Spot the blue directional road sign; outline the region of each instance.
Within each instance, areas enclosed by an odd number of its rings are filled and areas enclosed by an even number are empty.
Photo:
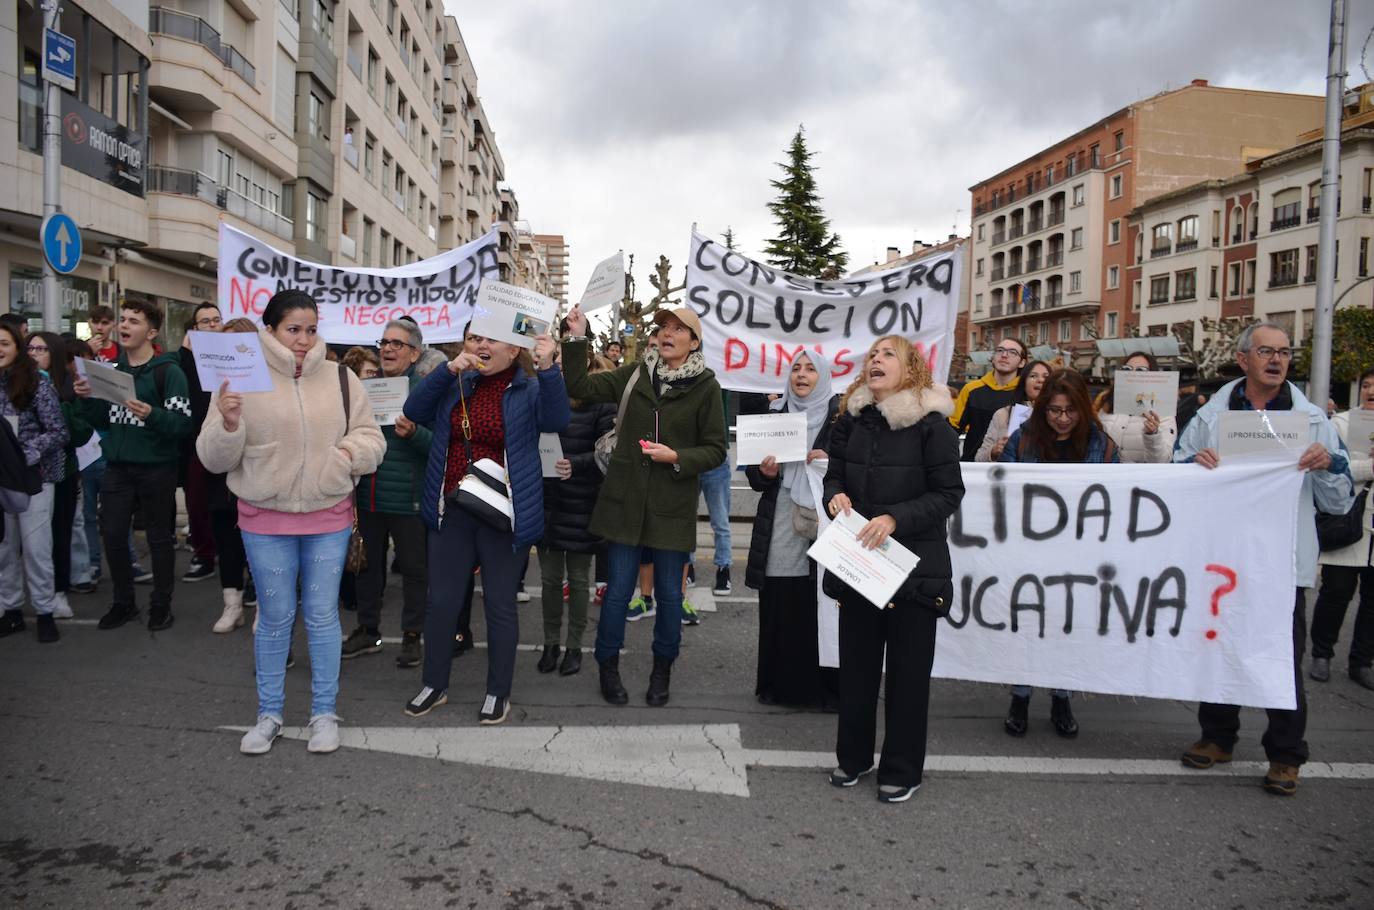
[[[42,74],[44,80],[55,83],[67,91],[75,91],[76,85],[75,77],[76,69],[76,45],[74,39],[53,29],[45,29]]]
[[[75,270],[82,256],[82,240],[80,232],[75,222],[68,214],[58,212],[45,217],[41,226],[41,239],[45,257],[54,270],[61,274],[68,274]]]

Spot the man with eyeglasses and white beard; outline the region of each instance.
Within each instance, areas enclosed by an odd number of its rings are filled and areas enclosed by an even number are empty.
[[[982,377],[964,385],[957,398],[949,421],[956,431],[964,434],[961,461],[972,462],[982,444],[993,415],[1003,407],[1017,403],[1020,371],[1026,362],[1028,353],[1026,345],[1018,339],[1007,337],[997,342],[994,348],[989,372]]]
[[[1305,473],[1299,504],[1295,560],[1297,585],[1292,621],[1296,706],[1294,710],[1268,709],[1268,727],[1261,741],[1271,766],[1263,781],[1264,790],[1281,796],[1296,793],[1300,766],[1308,760],[1308,746],[1305,740],[1306,708],[1302,666],[1306,635],[1305,590],[1315,585],[1318,550],[1315,523],[1315,510],[1343,515],[1353,503],[1353,484],[1341,439],[1326,416],[1324,408],[1308,400],[1297,387],[1285,379],[1294,354],[1286,330],[1272,323],[1259,323],[1246,328],[1236,342],[1236,361],[1246,375],[1223,386],[1197,414],[1177,441],[1173,461],[1196,463],[1210,470],[1218,465],[1219,416],[1226,411],[1294,411],[1308,414],[1310,444],[1301,454],[1297,467]],[[1181,755],[1183,765],[1203,770],[1231,760],[1239,728],[1239,706],[1201,703],[1198,712],[1202,737]]]

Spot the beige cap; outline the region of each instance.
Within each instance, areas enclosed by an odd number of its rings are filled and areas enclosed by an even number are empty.
[[[688,307],[684,305],[665,310],[661,308],[655,312],[653,319],[654,324],[662,326],[669,317],[675,318],[688,328],[699,342],[703,340],[700,322],[698,316]]]

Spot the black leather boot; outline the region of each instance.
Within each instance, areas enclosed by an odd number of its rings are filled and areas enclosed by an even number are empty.
[[[1013,695],[1008,713],[1004,721],[1004,727],[1007,733],[1015,737],[1023,737],[1027,734],[1029,696],[1017,696]]]
[[[552,672],[557,668],[561,648],[557,645],[545,645],[537,665],[538,672],[545,674]]]
[[[1057,734],[1065,738],[1075,738],[1079,732],[1079,727],[1072,711],[1069,698],[1054,696],[1052,700],[1051,720]]]
[[[619,670],[619,656],[617,655],[599,662],[600,687],[604,700],[610,704],[617,705],[628,704],[628,694],[621,681]]]
[[[671,659],[655,656],[653,660],[653,667],[646,696],[646,703],[653,707],[662,707],[668,703],[670,695],[669,689],[673,661]]]

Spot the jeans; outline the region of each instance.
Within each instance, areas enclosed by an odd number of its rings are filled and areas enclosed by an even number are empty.
[[[379,629],[386,576],[389,569],[387,554],[388,539],[394,542],[398,567],[403,579],[401,628],[403,632],[419,633],[423,631],[428,584],[428,569],[426,559],[426,528],[418,515],[378,513],[360,509],[358,513],[359,529],[365,544],[367,567],[356,576],[357,619],[361,627],[373,630]]]
[[[545,646],[558,646],[560,642],[563,608],[562,586],[565,570],[569,585],[567,651],[580,651],[588,613],[591,566],[593,555],[541,548],[539,550],[539,562],[542,580],[542,605]]]
[[[624,643],[627,607],[638,582],[641,547],[610,542],[607,546],[608,564],[608,584],[599,618],[595,647],[595,656],[599,663],[619,655]],[[656,612],[652,650],[654,655],[672,660],[676,659],[680,650],[682,607],[682,574],[688,558],[687,552],[656,549],[652,551]]]
[[[113,604],[125,607],[136,607],[132,567],[132,553],[125,559],[122,551],[128,539],[135,508],[142,513],[151,554],[154,583],[150,603],[154,612],[170,610],[175,577],[174,524],[177,468],[175,463],[155,464],[115,463],[107,466],[101,490],[101,529],[113,584]]]
[[[436,569],[430,573],[430,602],[424,624],[424,658],[422,683],[440,691],[448,689],[455,637],[464,608],[470,609],[471,599],[463,594],[471,589],[473,568],[480,563],[481,567],[488,648],[487,694],[505,698],[510,696],[518,641],[518,618],[516,596],[522,563],[528,558],[528,551],[515,553],[512,533],[496,531],[455,506],[445,513],[440,531],[430,531],[428,538],[428,563]]]
[[[70,543],[70,573],[69,584],[88,584],[92,579],[93,575],[87,534],[84,501],[86,496],[82,482],[77,480],[78,501],[73,516],[73,524]]]
[[[717,569],[731,567],[731,534],[729,522],[730,516],[732,469],[727,455],[726,460],[719,466],[700,475],[700,488],[706,503],[714,540],[714,564]]]
[[[1314,609],[1311,628],[1312,658],[1334,658],[1334,651],[1346,611],[1358,584],[1359,599],[1349,652],[1349,668],[1370,667],[1374,659],[1374,567],[1353,567],[1328,565],[1322,568],[1320,590]]]
[[[1306,635],[1305,606],[1305,589],[1297,588],[1292,620],[1296,709],[1267,709],[1268,727],[1261,742],[1269,761],[1301,767],[1308,759],[1309,749],[1305,737],[1307,710],[1302,669]],[[1212,742],[1229,753],[1237,741],[1240,725],[1240,706],[1200,703],[1198,713],[1202,740]]]
[[[91,570],[97,576],[101,570],[102,552],[102,541],[99,517],[99,501],[101,488],[108,464],[102,457],[90,465],[81,473],[82,499],[82,509],[87,553]],[[131,525],[127,537],[128,557],[131,565],[137,562],[132,529]]]
[[[40,492],[30,498],[28,509],[20,514],[4,514],[5,530],[4,539],[0,545],[0,609],[7,611],[21,610],[24,602],[24,582],[26,578],[33,610],[40,615],[50,615],[54,608],[54,588],[52,550],[53,538],[51,526],[54,497],[54,483],[44,483]]]
[[[259,716],[269,715],[279,719],[283,716],[286,663],[298,602],[304,617],[310,655],[312,692],[311,717],[335,713],[341,658],[342,636],[338,613],[338,588],[352,528],[330,533],[310,535],[268,535],[242,532],[243,542],[258,590],[258,625],[254,640]]]

